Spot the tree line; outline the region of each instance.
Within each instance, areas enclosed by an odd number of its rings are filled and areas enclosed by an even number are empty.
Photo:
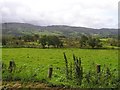
[[[33,45],[35,46],[39,45],[37,46],[41,45],[43,49],[44,48],[49,48],[50,47],[59,48],[63,47],[63,43],[58,36],[48,36],[44,35],[40,36],[37,34],[33,34],[35,35],[29,35],[14,37],[16,36],[3,36],[2,39],[2,45],[3,47],[8,46],[15,47],[16,46],[21,47],[26,45],[27,46]]]
[[[49,47],[58,48],[66,47],[69,48],[67,47],[77,48],[75,47],[79,48],[77,47],[84,48],[102,48],[104,45],[105,44],[112,46],[118,46],[119,48],[120,44],[120,41],[116,39],[112,38],[107,40],[108,41],[103,42],[105,41],[101,41],[99,37],[85,35],[81,35],[81,37],[79,38],[71,37],[73,38],[69,37],[61,36],[47,35],[49,36],[45,35],[41,35],[41,36],[37,34],[33,34],[33,35],[15,36],[5,36],[3,35],[2,39],[2,43],[3,47],[31,47],[46,48],[51,48]]]

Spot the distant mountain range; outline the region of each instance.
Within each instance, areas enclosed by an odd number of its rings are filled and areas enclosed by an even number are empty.
[[[107,28],[97,29],[92,28],[80,27],[67,26],[63,25],[59,25],[45,26],[39,26],[26,23],[2,23],[2,34],[5,35],[10,35],[19,36],[29,34],[33,34],[48,35],[58,35],[63,36],[61,35],[68,36],[73,36],[77,37],[81,35],[81,34],[85,34],[98,35],[105,37],[108,36],[114,36],[118,35],[118,29],[111,29]]]

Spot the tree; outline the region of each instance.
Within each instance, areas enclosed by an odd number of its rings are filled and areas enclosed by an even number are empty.
[[[47,35],[43,36],[40,38],[40,42],[43,48],[45,48],[45,46],[47,43],[47,36],[45,36]]]
[[[119,40],[113,38],[109,38],[111,39],[108,39],[108,43],[112,46],[119,46]]]
[[[54,46],[55,47],[54,37],[52,36],[47,36],[47,41],[48,49],[50,45]]]
[[[87,45],[88,37],[84,35],[82,35],[80,39],[80,47],[82,47]]]
[[[57,36],[47,36],[47,43],[48,47],[51,45],[58,48],[58,47],[62,47],[63,45],[63,44]]]
[[[34,34],[33,38],[36,43],[37,41],[38,39],[39,41],[39,35],[38,34]]]
[[[101,44],[99,39],[98,38],[90,37],[89,36],[88,42],[89,46],[91,46],[93,48],[98,47],[96,48],[102,47],[102,44]]]
[[[57,36],[53,36],[53,40],[55,47],[59,48],[57,47],[59,47],[61,42]]]
[[[8,40],[7,37],[3,36],[2,39],[2,45],[6,45]]]
[[[34,41],[33,36],[31,35],[27,35],[23,36],[23,38],[25,42],[29,42]]]
[[[42,36],[42,39],[41,37],[40,42],[43,48],[45,48],[45,45],[49,46],[48,47],[48,49],[51,44],[53,47],[58,47],[56,48],[61,47],[63,47],[63,42],[61,42],[59,38],[56,36]]]

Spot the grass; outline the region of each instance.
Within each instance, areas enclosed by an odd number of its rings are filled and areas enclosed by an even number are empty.
[[[13,76],[15,77],[14,80],[31,81],[42,81],[49,82],[49,83],[61,85],[62,84],[66,85],[70,85],[74,87],[76,87],[76,85],[73,81],[65,82],[65,64],[63,56],[63,52],[65,52],[67,56],[69,64],[71,61],[73,64],[73,56],[72,58],[73,53],[78,57],[80,57],[82,61],[82,64],[84,72],[88,72],[90,70],[95,70],[96,68],[96,64],[101,64],[102,69],[106,68],[104,67],[108,67],[112,70],[116,69],[117,71],[118,69],[118,50],[108,50],[102,49],[104,50],[96,49],[80,49],[76,48],[66,49],[65,48],[61,49],[46,49],[28,48],[3,48],[2,51],[2,58],[3,62],[7,65],[8,68],[9,62],[10,60],[14,60],[18,68],[22,68],[20,73],[14,73]],[[54,71],[53,70],[53,75],[52,79],[48,79],[47,77],[48,69],[51,65],[52,66]],[[6,79],[7,76],[4,76],[8,74],[7,72],[5,73],[3,73],[3,80],[7,80]]]

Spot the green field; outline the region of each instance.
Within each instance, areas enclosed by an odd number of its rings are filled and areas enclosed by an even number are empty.
[[[9,62],[10,60],[14,60],[16,64],[16,67],[19,68],[18,72],[13,73],[12,76],[14,81],[43,81],[54,84],[63,85],[68,85],[72,87],[78,87],[72,80],[70,81],[66,81],[65,76],[65,63],[63,55],[63,52],[65,52],[68,59],[68,63],[73,63],[73,59],[72,55],[75,54],[75,56],[80,57],[82,62],[83,70],[83,72],[87,73],[89,71],[95,71],[96,67],[96,64],[100,64],[102,69],[104,69],[107,67],[109,67],[111,71],[118,70],[118,50],[94,49],[80,49],[76,48],[62,49],[46,49],[28,48],[3,48],[2,51],[2,60],[3,62],[6,66],[7,67],[9,66]],[[49,79],[47,78],[48,70],[49,67],[53,67],[53,74],[52,79]],[[9,77],[7,76],[11,75],[7,72],[4,72],[3,75],[3,81],[5,81],[9,80]],[[116,77],[117,76],[117,72],[115,72]]]

